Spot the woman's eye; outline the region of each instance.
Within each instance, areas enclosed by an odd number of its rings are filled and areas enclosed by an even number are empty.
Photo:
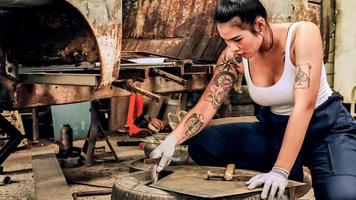
[[[241,38],[233,40],[236,42],[239,42],[243,39]]]

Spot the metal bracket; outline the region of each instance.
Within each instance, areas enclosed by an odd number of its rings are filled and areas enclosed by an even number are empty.
[[[185,86],[187,82],[188,81],[179,77],[164,71],[156,68],[152,68],[150,72],[151,72],[150,74],[154,76],[160,76],[167,80],[173,81],[179,84],[180,85]]]
[[[129,91],[135,93],[141,94],[149,98],[158,103],[160,102],[161,96],[157,95],[153,93],[140,88],[135,86],[129,81],[115,81],[111,83],[113,84],[112,85]]]

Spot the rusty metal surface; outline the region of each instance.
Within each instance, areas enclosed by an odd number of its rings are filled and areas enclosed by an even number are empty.
[[[10,10],[0,13],[0,26],[1,30],[0,37],[0,44],[1,48],[0,59],[0,63],[1,71],[3,76],[0,76],[0,106],[5,109],[15,109],[48,105],[70,103],[102,98],[107,98],[120,95],[128,92],[117,89],[113,89],[109,86],[113,80],[118,78],[119,73],[121,46],[121,0],[98,0],[94,1],[72,0],[67,1],[57,1],[47,6],[30,9]],[[5,63],[13,63],[24,67],[41,66],[60,66],[64,64],[71,64],[74,66],[83,62],[93,63],[100,60],[100,77],[99,88],[89,87],[82,87],[59,85],[54,85],[24,84],[16,82],[4,73]]]
[[[190,58],[200,60],[214,61],[224,46],[224,43],[219,38],[213,22],[213,11],[216,4],[216,0],[202,0],[198,1],[182,0],[127,0],[123,2],[123,50],[128,51],[145,51],[167,55],[180,58]]]
[[[17,109],[31,107],[43,106],[59,104],[63,104],[108,98],[118,96],[126,96],[131,93],[126,90],[111,86],[107,86],[98,88],[81,86],[52,85],[28,84],[20,84],[16,85],[11,81],[7,81],[10,90],[4,90],[9,93],[4,95],[8,99],[1,99],[0,103],[0,107],[8,109]],[[134,86],[139,88],[159,94],[171,93],[172,92],[195,91],[204,89],[208,81],[207,75],[192,75],[192,78],[188,80],[185,87],[173,82],[168,82],[162,78],[153,78],[145,79],[144,82],[137,81],[133,83]]]
[[[11,109],[77,102],[123,95],[127,95],[126,91],[109,87],[110,83],[116,80],[136,75],[138,79],[147,78],[141,83],[137,83],[137,87],[159,94],[174,92],[200,90],[204,89],[208,81],[209,70],[205,73],[189,75],[186,87],[159,77],[146,78],[146,70],[121,70],[119,78],[120,62],[119,58],[123,51],[142,51],[160,54],[171,57],[188,58],[210,62],[215,62],[220,52],[225,45],[219,38],[212,16],[216,0],[199,0],[193,1],[183,0],[126,0],[122,2],[118,0],[68,0],[58,1],[47,8],[38,8],[34,11],[25,11],[20,15],[20,20],[8,27],[1,23],[5,31],[0,33],[0,46],[8,44],[1,42],[6,31],[10,27],[25,27],[29,19],[28,27],[35,26],[38,30],[30,33],[24,29],[16,29],[12,42],[14,42],[10,55],[0,51],[0,64],[2,72],[6,61],[5,54],[15,63],[21,63],[27,58],[27,66],[42,66],[80,63],[85,61],[91,63],[100,61],[100,88],[57,85],[27,85],[12,81],[4,77],[0,77],[1,84],[0,101],[1,107]],[[263,0],[270,13],[271,20],[275,22],[286,22],[298,19],[308,19],[315,20],[319,25],[318,10],[320,5],[302,0],[287,0],[277,4],[272,0]],[[171,73],[183,77],[180,71]],[[17,36],[23,36],[28,35],[16,42]],[[27,45],[26,41],[31,41],[33,46]],[[195,69],[193,65],[183,69]],[[52,45],[55,52],[50,52]],[[43,33],[41,27],[48,31]],[[10,14],[8,19],[13,19]],[[124,43],[121,50],[121,42]],[[36,47],[37,41],[40,45]],[[36,17],[31,22],[32,17]]]
[[[69,64],[77,64],[83,62],[87,62],[91,63],[100,60],[101,72],[100,86],[108,85],[118,77],[121,45],[121,0],[99,0],[95,1],[69,0],[68,3],[64,1],[57,1],[53,4],[47,6],[34,9],[11,10],[2,15],[0,20],[5,31],[1,35],[0,41],[6,49],[7,58],[10,62],[22,65],[27,67]]]
[[[119,73],[120,57],[121,48],[122,30],[122,25],[121,0],[98,0],[94,1],[90,0],[66,0],[70,3],[77,9],[78,9],[88,22],[94,33],[99,50],[100,56],[101,75],[100,86],[108,85],[114,80],[118,77]]]
[[[56,3],[47,6],[30,9],[17,9],[9,10],[0,16],[0,24],[2,32],[0,36],[0,42],[3,46],[7,61],[17,66],[21,65],[25,67],[42,66],[70,64],[76,64],[84,61],[91,63],[99,59],[99,54],[95,38],[88,24],[81,14],[71,5],[63,1],[56,1]]]
[[[316,24],[320,27],[321,23],[321,4],[319,3],[311,2],[303,0],[292,0],[294,1],[293,5],[294,7],[294,11],[295,19],[298,21],[310,21]]]
[[[232,181],[210,180],[206,180],[205,176],[208,170],[213,172],[217,174],[224,174],[225,168],[219,167],[195,166],[172,166],[167,168],[167,171],[174,172],[160,179],[155,183],[151,184],[150,186],[157,188],[179,193],[195,196],[203,198],[218,198],[230,196],[244,197],[240,195],[251,193],[251,197],[258,195],[258,200],[260,197],[260,191],[262,191],[262,188],[257,188],[252,190],[248,190],[246,186],[246,181]],[[259,173],[254,171],[241,169],[236,169],[234,173],[235,174],[242,177],[252,177]],[[289,194],[288,193],[289,188],[299,187],[306,184],[298,182],[288,180],[287,188],[285,194]],[[187,187],[187,185],[195,186],[193,187]]]
[[[29,85],[20,84],[16,86],[16,91],[14,92],[15,96],[12,100],[12,104],[7,107],[9,109],[17,109],[21,108],[43,106],[50,105],[71,103],[76,102],[87,101],[95,99],[100,99],[127,94],[127,91],[115,88],[113,88],[110,86],[103,87],[99,89],[95,89],[94,87],[75,86],[53,85],[27,84]]]
[[[167,1],[161,0],[128,0],[123,2],[123,50],[128,51],[144,51],[161,54],[182,59],[188,58],[210,62],[215,62],[221,51],[225,46],[224,42],[219,38],[213,19],[213,14],[216,1],[212,0],[197,0],[193,1],[183,0],[171,0]],[[283,1],[267,0],[262,0],[268,11],[270,16],[270,20],[277,23],[284,22],[289,22],[299,20],[308,20],[320,25],[320,4],[308,2],[304,0],[287,0]]]

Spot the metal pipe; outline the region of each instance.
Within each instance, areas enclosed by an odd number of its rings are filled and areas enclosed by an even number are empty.
[[[72,193],[72,196],[74,200],[77,200],[79,196],[80,197],[93,196],[106,195],[110,195],[112,194],[112,190],[98,190],[96,191],[85,191]]]

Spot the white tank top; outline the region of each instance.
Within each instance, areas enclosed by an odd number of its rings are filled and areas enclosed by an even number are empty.
[[[279,81],[273,85],[268,87],[260,87],[254,86],[251,79],[249,67],[249,63],[247,59],[243,59],[244,71],[249,93],[253,101],[262,106],[270,106],[273,113],[280,115],[290,115],[292,111],[294,102],[293,101],[293,95],[296,67],[291,61],[290,56],[290,49],[292,37],[293,32],[298,23],[294,23],[289,27],[286,41],[285,54],[285,63],[283,72],[281,77]],[[332,92],[327,81],[326,73],[324,64],[323,63],[320,82],[320,86],[315,107],[315,108],[325,102],[332,93]]]

